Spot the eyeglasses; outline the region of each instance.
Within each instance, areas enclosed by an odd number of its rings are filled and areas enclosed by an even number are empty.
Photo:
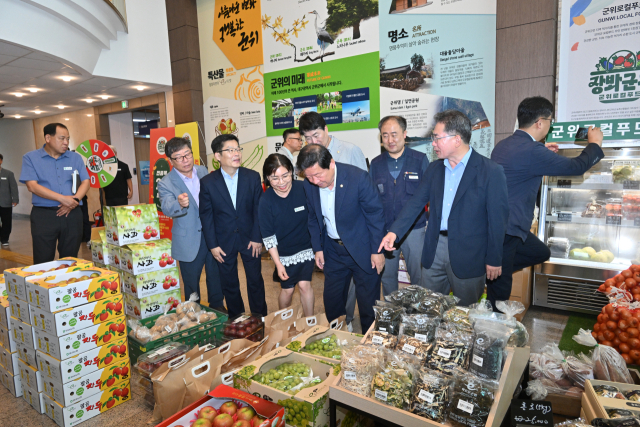
[[[192,152],[188,154],[183,156],[178,156],[174,158],[172,156],[171,160],[178,162],[183,162],[187,160],[189,160],[193,158],[193,154]]]
[[[455,135],[445,135],[447,136],[437,137],[432,137],[433,141],[436,142],[442,139],[446,139],[447,138],[457,136]]]
[[[304,138],[300,138],[288,137],[287,140],[302,141],[304,141]]]
[[[292,178],[292,174],[290,173],[285,173],[279,177],[277,176],[270,176],[268,177],[270,182],[287,182]]]
[[[553,125],[555,122],[556,121],[552,118],[541,118],[538,120],[549,120],[550,122],[550,126],[554,126]]]
[[[229,152],[229,154],[233,154],[240,153],[243,151],[243,148],[231,148],[229,149],[222,150],[219,152]]]

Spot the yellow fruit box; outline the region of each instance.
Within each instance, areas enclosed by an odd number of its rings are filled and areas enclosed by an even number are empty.
[[[131,400],[131,395],[129,382],[128,380],[121,383],[69,406],[64,407],[58,403],[49,396],[44,393],[45,413],[61,427],[69,427],[74,426],[87,420],[127,401]]]
[[[285,348],[295,352],[300,352],[315,358],[337,364],[341,362],[340,356],[342,351],[342,347],[346,345],[355,345],[360,343],[363,336],[361,335],[333,329],[329,327],[317,325],[306,332],[294,338]]]
[[[45,381],[53,380],[60,383],[65,384],[70,381],[76,380],[93,372],[129,358],[127,341],[126,337],[118,340],[85,352],[65,360],[59,360],[41,351],[37,351],[37,359],[38,367]]]
[[[87,260],[70,257],[66,257],[59,260],[30,266],[8,269],[4,271],[5,282],[8,294],[13,295],[21,300],[28,301],[25,286],[27,278],[49,272],[55,271],[59,273],[65,273],[80,270],[84,270],[92,267],[92,262]]]
[[[119,293],[97,301],[54,313],[31,306],[31,323],[35,330],[39,330],[50,335],[61,336],[87,328],[94,325],[112,320],[124,313],[124,307],[123,294]]]
[[[44,279],[27,282],[28,303],[46,311],[54,312],[86,304],[95,301],[101,300],[120,293],[120,279],[117,273],[107,270],[92,268],[93,269],[60,274]]]
[[[61,403],[64,406],[68,406],[78,402],[98,393],[120,384],[125,381],[129,381],[131,374],[130,359],[125,359],[73,381],[63,384],[52,380],[48,381],[44,381],[44,393],[54,400]]]
[[[48,334],[40,330],[35,330],[35,348],[40,351],[60,360],[64,360],[79,354],[114,341],[120,338],[126,338],[126,329],[125,314],[112,320],[89,327],[60,337]]]

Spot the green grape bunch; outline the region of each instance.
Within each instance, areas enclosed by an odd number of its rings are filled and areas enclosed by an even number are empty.
[[[282,380],[290,376],[305,377],[309,377],[311,373],[311,367],[304,363],[294,363],[286,362],[264,373],[261,372],[254,376],[253,380],[266,385],[270,385],[275,382]]]
[[[304,347],[303,352],[328,358],[339,360],[341,360],[342,354],[342,350],[335,333],[329,337],[324,338],[313,342]]]
[[[312,422],[312,409],[310,403],[298,401],[294,399],[288,399],[284,400],[279,400],[277,403],[285,408],[285,420],[287,424],[299,427],[306,427],[311,420]]]

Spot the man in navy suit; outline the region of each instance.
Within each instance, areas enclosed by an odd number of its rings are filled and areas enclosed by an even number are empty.
[[[201,179],[200,200],[199,208],[205,240],[209,249],[218,263],[222,288],[230,318],[234,317],[245,312],[244,304],[241,296],[237,261],[238,253],[241,256],[245,271],[250,309],[252,313],[267,315],[267,310],[263,277],[261,273],[261,236],[259,228],[258,211],[262,189],[260,175],[255,171],[242,167],[242,149],[236,136],[231,134],[218,135],[211,144],[213,154],[222,167]]]
[[[456,110],[446,110],[435,115],[434,120],[436,124],[433,131],[433,146],[439,160],[430,164],[421,183],[394,222],[377,250],[395,250],[397,237],[405,235],[426,204],[430,202],[430,215],[422,254],[423,278],[426,274],[430,289],[445,294],[452,290],[455,296],[461,299],[459,305],[469,305],[478,301],[484,290],[485,278],[494,279],[501,274],[502,248],[508,217],[508,204],[506,180],[502,167],[474,151],[469,145],[471,137],[471,124],[467,116]]]
[[[605,156],[601,148],[603,134],[599,128],[591,127],[588,132],[588,144],[577,158],[569,158],[556,154],[558,150],[557,144],[544,144],[537,141],[543,141],[553,122],[554,110],[553,103],[542,97],[533,97],[524,99],[519,105],[517,114],[519,129],[511,136],[498,143],[492,153],[491,159],[503,167],[507,180],[510,214],[503,249],[502,276],[487,284],[488,298],[495,308],[495,301],[508,300],[511,293],[513,271],[539,264],[549,259],[551,250],[530,231],[536,198],[543,176],[573,176],[582,175]]]
[[[190,142],[183,138],[175,137],[168,141],[165,147],[165,154],[171,161],[173,168],[158,184],[158,194],[161,202],[162,212],[167,216],[173,218],[171,256],[180,262],[180,269],[185,296],[187,300],[192,293],[200,294],[200,277],[204,266],[206,274],[206,283],[209,306],[218,309],[224,309],[224,299],[221,288],[218,267],[207,247],[202,230],[199,211],[200,180],[209,173],[206,167],[195,164]]]
[[[383,237],[384,223],[383,208],[378,195],[368,173],[354,166],[334,161],[328,149],[319,144],[310,144],[302,149],[297,160],[298,168],[304,172],[306,177],[304,184],[309,212],[308,217],[309,229],[317,266],[325,272],[324,297],[325,310],[328,319],[332,320],[346,313],[345,305],[352,276],[356,287],[356,297],[359,309],[362,331],[366,332],[374,321],[373,305],[380,295],[380,273],[384,265],[384,255],[376,253],[377,243]]]

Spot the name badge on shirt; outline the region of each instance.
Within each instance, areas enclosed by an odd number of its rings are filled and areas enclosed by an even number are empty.
[[[294,212],[299,212],[304,210],[305,209],[304,206],[301,206],[296,208],[295,207]]]
[[[72,167],[64,167],[64,169],[65,171],[70,170],[72,170]]]
[[[1,177],[0,179],[4,180],[8,180],[7,179],[6,177]]]
[[[418,180],[419,178],[418,174],[414,172],[405,172],[405,176],[407,179],[414,180]]]

